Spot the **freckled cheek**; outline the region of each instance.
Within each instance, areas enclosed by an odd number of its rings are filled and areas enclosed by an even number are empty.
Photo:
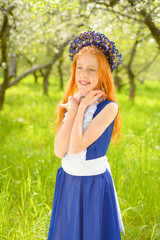
[[[77,71],[75,73],[75,79],[76,81],[79,75]]]
[[[77,70],[75,76],[78,77],[81,75],[81,72]]]
[[[98,80],[97,77],[93,77],[92,79],[92,83],[93,85],[97,85],[98,84]]]

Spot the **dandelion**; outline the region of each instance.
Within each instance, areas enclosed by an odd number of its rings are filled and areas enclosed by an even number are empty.
[[[18,118],[18,122],[24,122],[26,121],[22,118]]]

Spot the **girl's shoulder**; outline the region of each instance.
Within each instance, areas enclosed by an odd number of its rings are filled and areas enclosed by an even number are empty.
[[[106,99],[104,99],[100,102],[98,103],[97,108],[94,114],[94,117],[103,110],[103,108],[107,106],[108,104],[114,102],[112,103],[118,104],[116,102],[112,101],[109,100],[105,98]]]
[[[115,103],[114,101],[109,100],[105,98],[106,99],[102,99],[98,104],[98,107],[101,108],[105,107],[107,105],[112,102]]]

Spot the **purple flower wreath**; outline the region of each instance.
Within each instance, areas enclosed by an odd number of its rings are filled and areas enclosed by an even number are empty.
[[[86,46],[94,46],[96,47],[104,53],[107,58],[108,61],[111,69],[111,72],[116,68],[123,62],[121,58],[122,58],[122,53],[121,55],[116,47],[114,42],[109,40],[105,35],[94,31],[88,30],[88,32],[80,33],[80,35],[79,36],[74,38],[74,40],[70,43],[69,54],[70,59],[73,61],[74,57],[79,51],[81,49]]]

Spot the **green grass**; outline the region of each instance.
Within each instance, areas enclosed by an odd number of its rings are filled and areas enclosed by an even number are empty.
[[[60,91],[57,83],[51,83],[49,87],[49,96],[43,96],[42,83],[34,84],[32,78],[26,78],[18,85],[7,90],[4,109],[0,114],[0,238],[9,240],[18,239],[30,240],[35,239],[46,239],[49,227],[56,176],[57,171],[61,164],[61,160],[54,155],[54,136],[49,129],[49,124],[51,120],[55,120],[56,116],[55,108],[63,95],[63,91]],[[107,154],[110,163],[112,174],[119,199],[126,235],[121,234],[122,239],[147,240],[156,240],[160,239],[160,215],[159,202],[160,192],[159,188],[160,180],[160,116],[160,83],[156,82],[146,82],[142,84],[137,83],[136,96],[133,102],[128,100],[128,86],[123,89],[121,93],[117,93],[117,99],[119,103],[121,116],[123,125],[122,130],[123,136],[120,137],[119,146],[115,147],[111,142]]]

